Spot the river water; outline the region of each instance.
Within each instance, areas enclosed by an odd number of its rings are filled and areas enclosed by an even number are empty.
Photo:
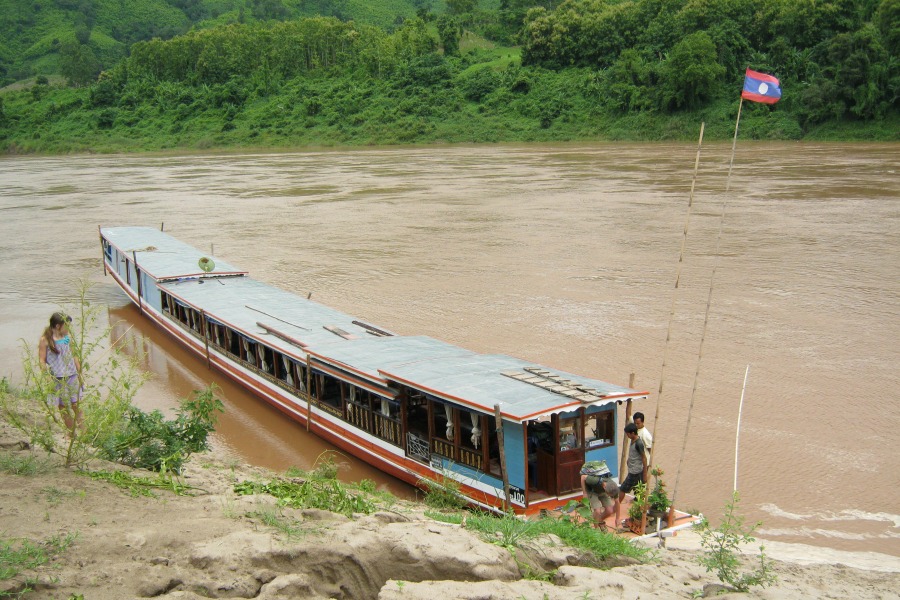
[[[170,234],[248,270],[258,279],[314,299],[401,334],[425,334],[481,352],[501,353],[624,385],[634,372],[635,386],[652,394],[642,409],[657,441],[656,459],[680,507],[701,510],[715,518],[732,491],[735,469],[735,432],[745,373],[749,364],[739,445],[738,482],[747,519],[763,521],[760,538],[900,555],[900,470],[896,465],[900,435],[900,150],[896,144],[738,143],[731,180],[727,181],[731,144],[704,145],[689,214],[695,144],[609,144],[461,146],[214,155],[14,157],[0,159],[0,374],[21,381],[21,338],[34,345],[50,313],[73,295],[75,277],[87,277],[97,285],[91,291],[128,351],[141,350],[152,379],[138,394],[137,405],[171,412],[181,397],[213,380],[221,386],[227,409],[214,439],[216,450],[239,460],[277,469],[308,468],[330,447],[205,366],[140,317],[101,269],[97,225],[163,225]],[[404,497],[413,489],[345,457],[344,479],[368,478]]]

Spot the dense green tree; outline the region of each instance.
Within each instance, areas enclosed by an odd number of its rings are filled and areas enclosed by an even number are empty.
[[[682,41],[676,44],[662,66],[660,76],[662,86],[660,103],[663,108],[696,108],[703,102],[712,98],[718,84],[726,70],[717,62],[715,45],[707,33],[701,31],[685,37]]]
[[[437,19],[436,24],[439,36],[445,55],[451,56],[459,54],[459,42],[462,31],[459,22],[456,17],[449,15],[443,15]]]
[[[259,20],[284,20],[288,15],[288,10],[281,0],[252,0],[252,13],[254,17]]]
[[[473,12],[477,5],[478,0],[446,0],[446,2],[448,9],[451,14],[458,15],[465,14]]]
[[[896,58],[900,53],[900,0],[883,0],[878,9],[876,15],[876,22],[883,41],[884,47],[890,54]]]
[[[81,44],[76,41],[61,43],[59,55],[60,72],[71,86],[80,86],[90,83],[95,80],[100,71],[100,65],[90,45]]]
[[[628,49],[623,51],[613,65],[606,71],[601,99],[606,104],[622,112],[653,110],[655,102],[654,90],[656,77],[653,65],[635,49]]]

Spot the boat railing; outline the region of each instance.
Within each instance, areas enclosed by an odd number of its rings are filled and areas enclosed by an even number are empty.
[[[401,424],[397,421],[385,415],[377,413],[373,413],[374,425],[373,433],[379,438],[397,446],[401,446]]]
[[[432,438],[432,451],[433,453],[455,461],[456,460],[456,446],[450,441],[439,438]]]
[[[479,450],[471,450],[464,447],[460,447],[459,450],[460,453],[459,462],[479,471],[483,470],[484,462],[483,452]]]

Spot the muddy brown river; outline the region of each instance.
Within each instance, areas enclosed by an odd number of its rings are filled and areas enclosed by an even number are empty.
[[[93,280],[92,300],[99,303],[129,352],[139,352],[152,378],[139,392],[137,405],[172,412],[179,399],[212,381],[220,384],[227,409],[213,440],[217,451],[238,460],[281,470],[293,465],[308,469],[329,446],[214,371],[143,319],[101,268],[97,225],[165,225],[166,232],[250,271],[252,276],[403,334],[425,334],[478,351],[508,354],[570,372],[627,385],[630,373],[651,398],[640,406],[657,441],[656,457],[672,489],[679,469],[677,505],[718,515],[733,486],[736,424],[745,370],[749,367],[741,429],[738,480],[744,514],[762,522],[760,538],[900,555],[900,400],[900,145],[890,144],[739,143],[729,193],[725,194],[731,143],[704,145],[690,218],[688,206],[696,149],[695,144],[598,144],[459,146],[216,155],[9,157],[0,161],[0,375],[21,382],[21,338],[35,343],[50,313],[72,297],[76,277]],[[345,456],[344,479],[370,479],[407,498],[413,489]]]

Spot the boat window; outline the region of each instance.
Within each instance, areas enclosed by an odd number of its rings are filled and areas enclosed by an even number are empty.
[[[258,366],[257,351],[257,344],[245,337],[241,337],[242,347],[242,358],[252,366]]]
[[[275,371],[273,352],[270,348],[261,344],[259,346],[259,366],[262,371],[270,375],[274,375]]]
[[[484,470],[485,458],[485,443],[487,430],[486,423],[487,416],[477,412],[458,409],[460,434],[459,439],[459,458],[460,462],[478,470]]]
[[[315,376],[319,395],[318,399],[322,407],[339,416],[343,417],[343,399],[344,395],[342,390],[343,384],[333,377],[320,373],[316,373]]]
[[[225,348],[227,353],[236,358],[240,359],[241,355],[240,342],[240,337],[232,328],[225,328]]]
[[[600,412],[586,415],[584,433],[585,446],[589,449],[612,445],[614,442],[614,413],[611,409]]]
[[[449,441],[455,440],[454,417],[454,407],[450,404],[438,402],[433,402],[433,430],[435,438],[442,438]]]
[[[582,430],[580,426],[581,416],[564,419],[560,419],[559,432],[559,450],[562,452],[582,448]]]
[[[456,422],[456,409],[451,405],[447,403],[432,401],[432,452],[436,454],[453,460],[457,460],[456,435],[457,431]]]

